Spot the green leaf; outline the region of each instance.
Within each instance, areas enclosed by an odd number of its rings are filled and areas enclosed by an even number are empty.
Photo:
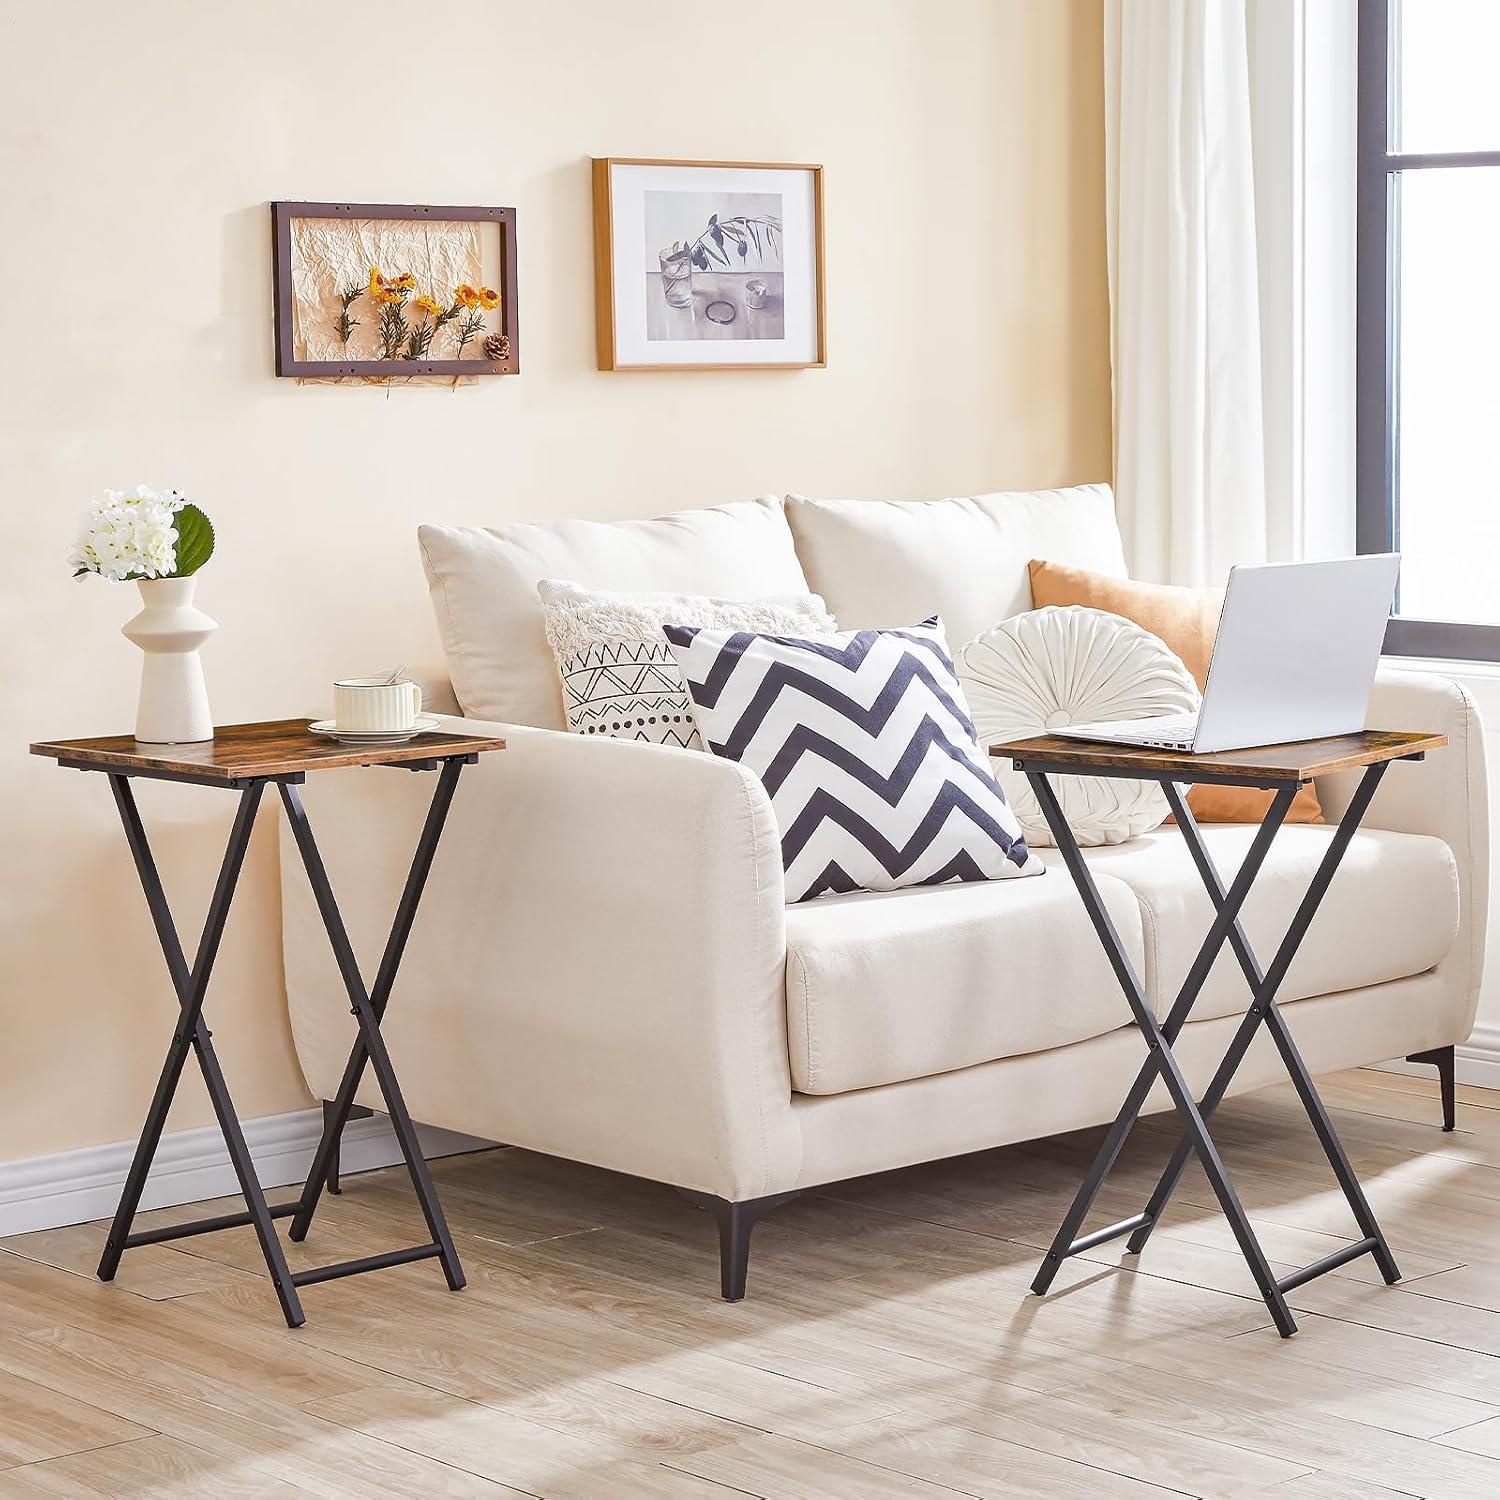
[[[175,516],[175,527],[178,533],[176,552],[176,567],[171,577],[187,577],[197,572],[209,559],[213,552],[215,539],[213,526],[206,514],[194,504],[188,503]]]

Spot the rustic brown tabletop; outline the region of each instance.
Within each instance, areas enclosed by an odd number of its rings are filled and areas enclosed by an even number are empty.
[[[1357,733],[1293,743],[1206,754],[1096,742],[1048,734],[989,746],[990,755],[1010,757],[1027,766],[1051,771],[1135,776],[1156,780],[1167,778],[1180,782],[1211,781],[1266,786],[1306,782],[1319,776],[1402,758],[1414,758],[1448,744],[1444,734],[1365,730]]]
[[[504,738],[426,731],[399,745],[347,745],[310,731],[306,719],[288,719],[217,727],[212,741],[177,745],[146,744],[126,735],[37,742],[30,746],[31,753],[74,766],[230,784],[256,778],[273,779],[314,770],[352,766],[389,765],[505,749]]]

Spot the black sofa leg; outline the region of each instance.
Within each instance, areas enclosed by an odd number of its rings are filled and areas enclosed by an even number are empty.
[[[336,1143],[330,1158],[326,1179],[326,1188],[329,1193],[336,1195],[341,1193],[340,1174],[340,1146]],[[335,1108],[334,1101],[324,1100],[322,1106],[324,1130],[328,1130]]]
[[[326,1182],[328,1193],[337,1195],[341,1193],[340,1170],[340,1149],[337,1143],[330,1159]],[[336,1106],[334,1101],[323,1100],[322,1106],[324,1129],[327,1130]],[[373,1114],[373,1110],[363,1106],[353,1105],[349,1113],[349,1119],[368,1118]]]
[[[721,1295],[724,1301],[735,1302],[742,1300],[746,1293],[750,1238],[755,1225],[768,1212],[800,1195],[796,1191],[750,1200],[732,1202],[716,1196],[680,1189],[688,1199],[714,1216],[718,1228],[721,1278]]]
[[[1433,1065],[1438,1069],[1443,1115],[1443,1130],[1450,1132],[1455,1129],[1456,1121],[1455,1046],[1450,1046],[1407,1055],[1407,1062]]]

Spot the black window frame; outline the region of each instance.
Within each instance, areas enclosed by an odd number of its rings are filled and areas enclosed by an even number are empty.
[[[1390,150],[1389,126],[1397,100],[1399,53],[1392,45],[1401,0],[1358,0],[1357,110],[1356,425],[1356,545],[1360,554],[1398,550],[1400,505],[1396,382],[1399,357],[1399,284],[1400,178],[1405,172],[1500,166],[1500,150],[1413,153]],[[1393,615],[1386,630],[1385,654],[1471,660],[1500,660],[1500,624],[1477,624]]]

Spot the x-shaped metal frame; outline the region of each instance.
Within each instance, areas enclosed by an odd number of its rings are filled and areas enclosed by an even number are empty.
[[[306,1320],[297,1290],[299,1286],[427,1258],[439,1258],[450,1289],[462,1289],[464,1275],[380,1029],[389,998],[462,767],[477,758],[469,754],[405,763],[405,770],[442,769],[372,990],[365,987],[301,799],[301,775],[247,779],[234,784],[239,803],[193,965],[189,970],[126,772],[108,776],[181,1010],[97,1271],[100,1280],[113,1280],[126,1249],[248,1224],[253,1225],[288,1327],[298,1327]],[[270,1206],[261,1187],[203,1015],[206,992],[265,787],[276,783],[358,1025],[358,1036],[300,1197],[292,1202]],[[367,1063],[373,1069],[431,1237],[426,1244],[296,1272],[290,1271],[273,1220],[292,1215],[291,1239],[304,1240]],[[245,1211],[132,1233],[132,1225],[189,1052],[195,1053],[247,1207]]]
[[[1285,1293],[1366,1253],[1372,1254],[1386,1283],[1399,1281],[1401,1275],[1277,1004],[1277,992],[1389,763],[1367,766],[1269,968],[1262,972],[1239,921],[1241,909],[1298,789],[1295,784],[1280,786],[1235,877],[1226,889],[1179,787],[1168,777],[1158,778],[1215,909],[1214,920],[1164,1021],[1158,1022],[1044,770],[1017,760],[1033,790],[1147,1044],[1148,1055],[1031,1285],[1037,1296],[1047,1293],[1064,1259],[1126,1234],[1130,1253],[1139,1253],[1160,1217],[1191,1154],[1196,1154],[1281,1336],[1289,1337],[1297,1331]],[[1224,1096],[1255,1036],[1263,1024],[1270,1033],[1364,1238],[1278,1280],[1272,1271],[1205,1124]],[[1183,1123],[1183,1135],[1143,1212],[1080,1237],[1079,1231],[1159,1075]],[[1171,1049],[1225,943],[1229,942],[1252,990],[1249,1007],[1200,1103],[1196,1102]],[[1067,766],[1068,774],[1121,775],[1119,767]]]

